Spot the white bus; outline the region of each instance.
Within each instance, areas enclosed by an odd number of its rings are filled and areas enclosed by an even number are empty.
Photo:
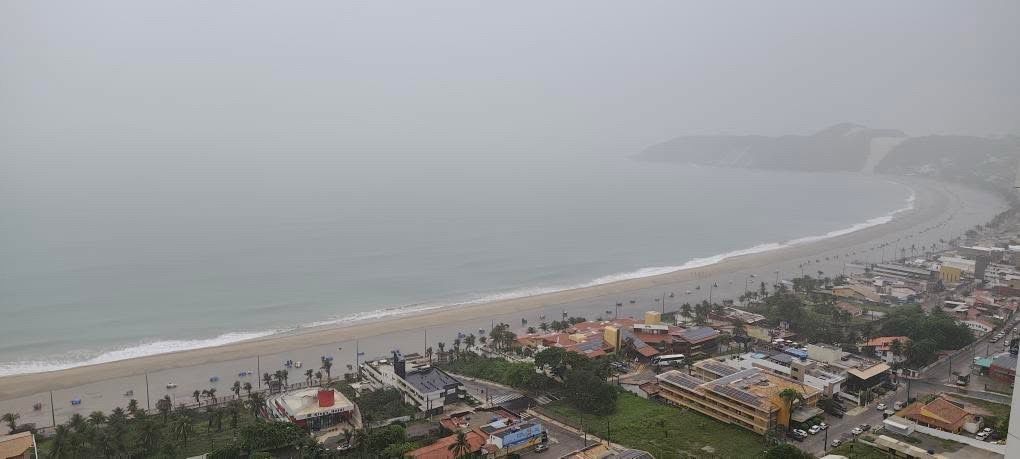
[[[669,366],[674,364],[678,365],[682,363],[685,357],[684,354],[671,354],[667,355],[656,356],[652,360],[652,364],[659,366]]]

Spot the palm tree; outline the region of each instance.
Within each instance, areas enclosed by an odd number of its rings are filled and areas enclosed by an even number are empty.
[[[213,403],[215,404],[217,400],[215,395],[217,391],[215,387],[211,387],[211,388],[205,391],[205,395],[212,400]]]
[[[51,444],[49,458],[67,458],[76,456],[75,452],[72,451],[72,447],[70,439],[71,433],[65,425],[59,424],[55,427],[55,434]]]
[[[476,341],[476,336],[472,333],[465,337],[465,344],[466,348],[470,348],[473,347]]]
[[[245,382],[242,387],[244,389],[248,396],[250,398],[253,388],[252,384],[249,382]]]
[[[479,343],[484,347],[488,339],[486,336],[482,335],[483,336],[479,336]]]
[[[459,354],[460,351],[461,339],[458,337],[453,340],[453,348],[454,354]]]
[[[428,359],[430,364],[432,363],[433,352],[433,348],[430,346],[425,349],[425,354]]]
[[[463,432],[458,432],[455,441],[448,446],[448,450],[452,452],[455,458],[460,458],[467,455],[471,452],[471,446],[466,434]]]
[[[681,314],[684,318],[689,319],[693,316],[692,311],[692,306],[688,303],[683,303],[681,306]]]
[[[249,396],[248,405],[251,410],[253,415],[256,415],[260,406],[265,403],[265,397],[260,393],[256,392]]]
[[[139,412],[138,401],[134,399],[130,399],[127,405],[126,411],[133,417],[137,417]]]
[[[311,386],[314,372],[314,370],[310,368],[306,370],[304,374],[306,378],[306,384],[307,386]]]
[[[103,412],[99,411],[94,411],[88,415],[88,421],[92,426],[98,426],[102,425],[106,423],[107,419]]]
[[[198,390],[195,390],[192,395],[196,402],[196,403],[200,404],[201,400],[201,397],[204,393]]]
[[[285,369],[281,370],[282,381],[284,386],[284,388],[288,387],[289,372]]]
[[[439,354],[441,359],[444,354],[444,352],[445,346],[446,346],[444,342],[439,342],[437,345],[439,349]]]
[[[156,407],[162,416],[165,422],[167,417],[172,410],[172,403],[171,399],[169,395],[165,395],[165,396],[157,401]]]
[[[267,388],[269,387],[272,380],[272,376],[267,372],[264,372],[264,373],[262,378],[264,383]]]
[[[191,416],[183,415],[177,415],[171,422],[169,428],[173,438],[182,443],[186,448],[188,439],[194,432]]]
[[[890,351],[894,357],[899,357],[903,354],[904,350],[903,344],[901,343],[899,339],[894,339],[890,344]]]
[[[7,423],[11,433],[15,433],[14,432],[17,428],[17,421],[20,417],[20,415],[16,413],[5,413],[1,418],[0,416],[0,421]]]
[[[231,387],[231,391],[235,394],[235,398],[240,398],[240,392],[242,387],[240,381],[235,381]]]
[[[83,433],[86,427],[86,423],[84,419],[81,414],[75,413],[69,419],[67,423],[69,427],[71,427],[74,432],[79,433]]]
[[[161,435],[161,428],[155,423],[149,420],[146,420],[141,422],[138,432],[139,433],[138,440],[141,445],[147,454],[144,455],[150,455],[156,448],[159,442]]]
[[[792,409],[795,402],[799,400],[803,400],[803,396],[800,392],[795,389],[791,388],[786,388],[779,392],[778,396],[783,400],[786,405],[787,410],[788,414],[787,423],[787,429],[791,428],[790,427],[789,416],[792,416]]]
[[[325,373],[327,382],[331,380],[331,369],[333,364],[332,359],[323,356],[321,360],[321,368]]]
[[[539,325],[539,330],[540,328],[543,332],[547,332],[549,329],[549,325],[548,323],[543,321]]]
[[[322,372],[320,371],[316,371],[314,375],[317,380],[319,381],[319,386],[323,385],[323,380],[324,376]]]

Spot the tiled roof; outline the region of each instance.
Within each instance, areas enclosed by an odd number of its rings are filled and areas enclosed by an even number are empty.
[[[0,436],[0,458],[8,458],[19,457],[33,447],[33,434],[30,432],[22,432],[17,434]]]
[[[715,338],[720,334],[719,331],[709,327],[694,327],[685,330],[679,333],[679,336],[686,341],[695,344]]]

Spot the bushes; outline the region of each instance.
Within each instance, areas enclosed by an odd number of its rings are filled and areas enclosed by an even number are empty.
[[[537,390],[547,387],[550,382],[549,378],[537,373],[533,364],[527,363],[510,362],[505,360],[483,357],[469,353],[443,366],[444,369],[454,373],[476,378],[492,381],[509,386],[529,390]]]
[[[404,402],[401,393],[395,389],[391,388],[385,388],[379,390],[367,391],[363,393],[356,399],[363,416],[370,417],[372,421],[380,421],[393,418],[415,414],[417,410]]]

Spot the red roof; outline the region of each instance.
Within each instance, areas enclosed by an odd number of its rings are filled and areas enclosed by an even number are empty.
[[[874,347],[878,350],[890,350],[891,346],[894,341],[898,341],[905,347],[909,341],[909,338],[905,336],[887,336],[885,337],[877,337],[868,341],[863,345],[866,347]]]
[[[449,447],[456,442],[457,433],[438,440],[437,442],[410,452],[405,454],[405,457],[409,457],[417,459],[456,459],[456,457]],[[474,452],[479,451],[486,442],[486,437],[474,431],[470,431],[466,433],[468,442],[470,446],[470,452]]]

